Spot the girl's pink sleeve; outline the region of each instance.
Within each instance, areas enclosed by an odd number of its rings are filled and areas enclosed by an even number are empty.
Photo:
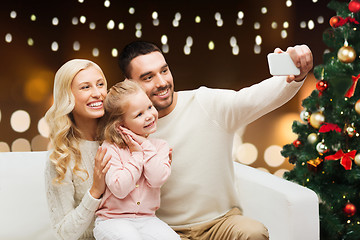
[[[143,152],[135,152],[131,154],[128,149],[122,149],[112,144],[108,144],[107,149],[107,154],[111,154],[111,165],[106,175],[105,180],[108,187],[111,192],[118,198],[122,199],[126,197],[135,187],[142,173],[143,169]]]
[[[144,155],[152,157],[145,158],[144,169],[144,175],[150,187],[156,188],[160,188],[165,182],[170,175],[171,171],[169,155],[170,150],[169,146],[166,141],[159,140],[152,143],[148,141],[143,142],[142,146],[144,150]]]

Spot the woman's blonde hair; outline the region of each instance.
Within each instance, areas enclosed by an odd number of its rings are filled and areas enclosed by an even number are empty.
[[[125,81],[119,82],[110,88],[104,102],[105,115],[100,121],[98,129],[98,134],[101,142],[105,140],[109,142],[114,143],[123,148],[127,146],[126,145],[120,134],[116,130],[118,126],[123,124],[123,117],[130,100],[131,102],[130,96],[144,90],[139,85],[131,80],[123,80]]]
[[[79,142],[81,138],[81,133],[75,124],[72,114],[75,104],[75,99],[72,93],[71,88],[72,81],[79,72],[90,67],[96,68],[102,75],[105,81],[105,77],[100,67],[95,63],[89,60],[81,59],[73,59],[62,65],[55,74],[53,94],[54,103],[45,115],[45,118],[50,130],[50,140],[53,147],[53,151],[50,156],[50,160],[54,163],[58,176],[54,180],[55,183],[61,183],[65,176],[69,162],[73,158],[75,161],[75,165],[73,169],[73,173],[84,172],[89,176],[87,171],[79,167],[81,160],[81,153],[79,149]]]

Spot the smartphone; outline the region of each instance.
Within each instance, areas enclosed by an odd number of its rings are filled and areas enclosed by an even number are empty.
[[[296,76],[300,74],[300,69],[296,67],[289,54],[285,52],[281,53],[271,53],[267,55],[268,62],[270,73],[271,75],[276,76],[283,76],[294,75]]]

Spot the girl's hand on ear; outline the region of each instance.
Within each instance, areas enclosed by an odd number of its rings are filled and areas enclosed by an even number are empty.
[[[142,151],[142,149],[140,145],[146,140],[146,138],[141,136],[134,133],[130,130],[124,127],[120,126],[119,127],[121,133],[120,133],[125,142],[128,146],[130,151],[132,152],[137,151]]]
[[[95,159],[95,163],[93,177],[93,182],[92,186],[90,190],[90,193],[94,198],[99,199],[101,196],[105,191],[106,185],[105,180],[105,176],[111,165],[109,160],[111,159],[111,155],[107,155],[105,158],[105,156],[107,149],[105,148],[99,147],[96,154]]]

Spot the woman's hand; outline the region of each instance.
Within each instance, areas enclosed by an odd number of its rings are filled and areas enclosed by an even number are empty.
[[[105,176],[107,172],[111,165],[109,161],[111,158],[110,154],[105,158],[104,159],[107,149],[105,148],[99,147],[96,154],[95,159],[95,163],[93,177],[93,182],[92,186],[90,190],[90,193],[94,198],[99,199],[101,196],[105,191],[106,185],[105,180]]]
[[[146,138],[142,136],[136,134],[130,130],[124,127],[120,126],[118,127],[118,131],[121,135],[123,139],[129,148],[129,149],[131,152],[138,151],[142,151],[142,149],[140,145],[146,140]]]

